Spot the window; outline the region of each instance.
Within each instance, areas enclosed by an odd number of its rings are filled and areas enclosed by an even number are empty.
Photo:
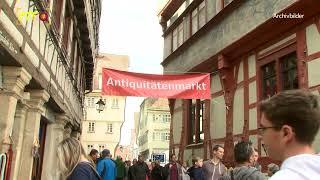
[[[60,28],[60,22],[61,14],[62,10],[63,0],[56,0],[54,4],[53,13],[54,18],[54,22],[58,31]]]
[[[161,122],[161,115],[160,114],[156,114],[156,122]]]
[[[72,69],[73,77],[75,78],[75,82],[77,82],[78,65],[80,60],[79,51],[80,51],[77,41],[75,41],[75,46],[74,48],[75,54],[74,56]]]
[[[153,133],[153,140],[157,141],[160,140],[160,132],[156,132],[158,131],[154,132]]]
[[[191,29],[192,35],[196,33],[198,29],[198,8],[196,8],[196,9],[192,11],[191,16],[191,25],[192,23]]]
[[[95,98],[93,97],[87,97],[87,106],[91,108],[95,107]]]
[[[69,33],[70,32],[71,16],[69,11],[69,7],[67,2],[64,4],[66,4],[65,9],[64,26],[63,29],[63,44],[66,50],[68,50]]]
[[[171,116],[170,114],[152,114],[152,116],[153,122],[158,123],[165,123],[170,122]]]
[[[170,133],[165,133],[165,140],[169,141],[170,139]]]
[[[101,72],[98,76],[98,89],[102,89],[102,75]]]
[[[201,101],[200,103],[199,116],[199,120],[197,121],[199,121],[198,125],[199,123],[198,130],[198,134],[199,138],[198,136],[200,142],[203,142],[204,138],[203,126],[204,118],[205,110],[205,106],[204,101]]]
[[[264,98],[274,96],[272,95],[276,94],[277,87],[276,86],[276,77],[275,62],[272,62],[267,64],[262,67],[262,78],[263,78],[262,82],[263,92],[263,96]]]
[[[261,66],[262,98],[264,99],[269,98],[279,92],[283,90],[295,89],[299,88],[297,72],[297,59],[296,54],[297,53],[293,52],[286,55],[280,57],[276,54],[272,60]],[[277,54],[280,54],[281,50],[280,52]]]
[[[163,117],[163,122],[170,122],[171,118],[171,115],[169,114],[164,114]]]
[[[204,101],[200,101],[199,99],[194,102],[196,103],[192,103],[192,100],[188,100],[188,107],[189,111],[188,122],[187,127],[188,125],[188,142],[189,144],[198,143],[202,142],[204,138],[203,129],[203,124],[205,113],[205,105]]]
[[[172,45],[173,43],[173,47],[172,51],[175,51],[178,47],[178,35],[177,31],[178,33],[177,29],[177,28],[173,30],[173,40]]]
[[[46,142],[46,137],[47,121],[42,117],[41,116],[39,131],[38,138],[40,147],[38,153],[39,156],[38,157],[33,159],[34,161],[33,160],[34,165],[32,169],[33,175],[31,179],[40,180],[40,176],[42,171],[42,165],[44,161],[44,150]]]
[[[118,99],[117,98],[113,98],[112,103],[112,107],[110,108],[119,108],[118,103]]]
[[[195,104],[191,105],[193,104],[189,105],[191,106],[190,111],[189,117],[190,127],[188,128],[190,132],[189,136],[189,140],[191,144],[196,142],[195,137],[196,137],[195,130],[195,120],[196,120],[195,116],[196,112],[196,106]],[[193,102],[189,102],[191,103]]]
[[[95,130],[95,123],[93,122],[89,122],[88,131],[89,133],[93,133]]]
[[[88,108],[91,102],[91,99],[88,97],[86,97],[86,101],[87,103],[86,104]]]
[[[205,25],[206,21],[206,10],[205,1],[203,1],[198,7],[191,12],[191,31],[192,35],[196,33],[199,29]]]
[[[108,124],[107,127],[107,132],[109,133],[113,133],[113,124]]]
[[[88,155],[93,148],[93,145],[87,145],[87,149]]]
[[[178,47],[182,45],[184,37],[183,36],[183,22],[181,22],[178,27]]]
[[[288,55],[283,57],[280,62],[282,73],[281,71],[282,79],[282,83],[283,81],[282,88],[283,90],[296,89],[298,88],[298,80],[297,71],[296,54],[294,53],[292,53]]]
[[[161,141],[165,141],[166,139],[166,134],[162,132],[161,135]]]
[[[199,16],[199,27],[198,27],[199,29],[205,25],[206,21],[206,14],[205,1],[204,1],[199,5],[198,9],[199,13],[198,12]]]
[[[74,59],[76,55],[75,49],[76,39],[74,32],[73,35],[71,42],[71,49],[68,55],[69,55],[70,59],[70,68],[73,74]]]
[[[99,152],[101,152],[105,149],[105,145],[99,145]]]
[[[152,115],[153,121],[154,122],[156,122],[156,115],[154,114]]]

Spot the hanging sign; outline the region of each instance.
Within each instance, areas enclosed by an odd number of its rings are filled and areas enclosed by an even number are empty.
[[[193,74],[171,75],[159,75],[149,74],[135,73],[104,68],[102,72],[102,95],[129,96],[138,96],[160,98],[170,98],[193,99],[210,99],[210,73],[202,74]]]

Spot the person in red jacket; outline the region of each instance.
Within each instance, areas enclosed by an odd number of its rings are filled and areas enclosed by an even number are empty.
[[[181,165],[177,162],[176,155],[172,154],[170,158],[171,162],[165,165],[164,170],[164,175],[166,180],[182,180],[182,174]]]

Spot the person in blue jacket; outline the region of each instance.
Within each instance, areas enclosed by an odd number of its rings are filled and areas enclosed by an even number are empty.
[[[108,149],[104,149],[101,154],[103,159],[100,160],[97,165],[97,170],[99,174],[102,178],[104,180],[114,180],[116,179],[117,171],[116,165],[111,158],[111,155],[109,150]]]

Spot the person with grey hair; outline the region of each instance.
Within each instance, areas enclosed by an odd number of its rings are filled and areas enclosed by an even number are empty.
[[[252,167],[252,161],[253,163],[252,155],[254,152],[254,150],[252,146],[252,143],[247,141],[240,141],[235,145],[234,150],[234,155],[236,163],[236,167],[232,170],[231,169],[230,174],[222,176],[217,180],[265,180],[266,178],[264,174],[254,167]]]
[[[279,166],[276,164],[272,163],[267,166],[268,167],[268,171],[267,172],[269,177],[270,177],[276,173],[278,170],[279,172]]]
[[[62,179],[73,180],[100,180],[100,177],[94,167],[94,166],[89,160],[79,140],[70,137],[65,139],[58,145],[57,149],[57,153],[59,165],[59,167],[61,171],[64,178]]]

